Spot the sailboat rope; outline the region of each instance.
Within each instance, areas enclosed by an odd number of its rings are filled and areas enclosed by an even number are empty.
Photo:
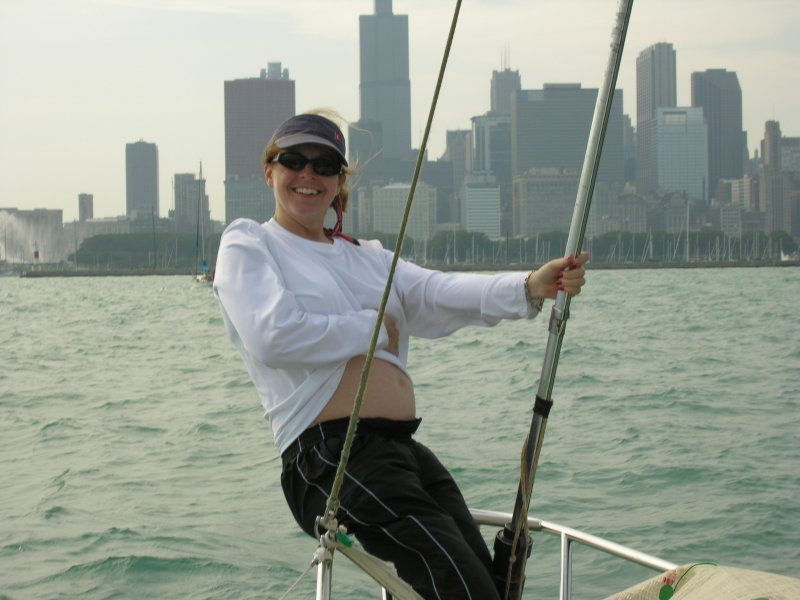
[[[305,570],[292,584],[280,598],[279,600],[286,600],[289,596],[292,591],[297,587],[302,580],[310,571],[315,565],[315,560],[312,560],[311,562]]]
[[[426,149],[433,118],[445,71],[460,10],[461,0],[457,0],[444,52],[424,133],[419,151],[391,264],[366,359],[361,375],[359,386],[351,413],[338,467],[326,506],[325,513],[321,518],[321,523],[331,534],[339,528],[335,517],[339,507],[339,496],[357,427],[358,420],[374,355],[376,349],[397,264],[402,248],[415,190]]]

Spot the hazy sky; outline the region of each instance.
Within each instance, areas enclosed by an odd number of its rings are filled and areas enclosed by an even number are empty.
[[[95,218],[125,213],[125,144],[141,139],[158,144],[161,216],[173,205],[172,178],[175,173],[196,172],[202,160],[214,219],[224,220],[224,142],[223,81],[256,76],[270,62],[281,62],[296,82],[297,112],[322,106],[334,108],[349,120],[359,119],[358,15],[373,13],[373,0],[0,0],[0,207],[63,209],[65,222],[77,217],[77,194],[93,192]],[[736,71],[743,91],[744,124],[751,153],[760,144],[766,119],[778,119],[784,135],[800,137],[800,0],[635,0],[618,86],[624,91],[624,111],[635,121],[635,58],[642,49],[657,42],[671,42],[677,51],[678,105],[690,105],[690,73],[716,67]],[[598,87],[605,67],[617,0],[464,0],[429,146],[429,157],[441,156],[446,130],[470,128],[470,117],[488,111],[491,70],[501,68],[504,54],[510,56],[510,68],[520,71],[523,89],[541,88],[544,82],[579,82],[585,87]],[[394,13],[409,15],[413,144],[420,144],[455,0],[393,0]]]

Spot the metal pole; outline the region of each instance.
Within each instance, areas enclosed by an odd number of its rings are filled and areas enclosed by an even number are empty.
[[[569,313],[570,295],[559,291],[551,312],[547,345],[529,433],[524,445],[520,481],[511,523],[498,533],[495,542],[495,576],[505,585],[505,598],[520,598],[524,587],[526,561],[531,548],[525,525],[531,499],[534,481],[548,416],[553,403],[551,396],[562,342]],[[565,255],[578,256],[581,250],[588,218],[591,199],[599,167],[603,142],[609,117],[631,11],[633,0],[620,0],[612,36],[611,50],[602,87],[599,89],[575,204]]]
[[[323,560],[318,564],[317,575],[316,600],[330,600],[331,596],[332,576],[332,561],[329,557],[327,560]]]

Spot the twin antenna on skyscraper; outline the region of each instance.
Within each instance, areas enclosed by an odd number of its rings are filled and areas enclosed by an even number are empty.
[[[510,69],[510,49],[507,45],[503,50],[501,54],[501,69],[506,70]]]

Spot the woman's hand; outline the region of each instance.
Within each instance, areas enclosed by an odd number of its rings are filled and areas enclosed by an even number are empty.
[[[532,298],[555,298],[559,290],[573,295],[579,294],[585,282],[585,265],[589,258],[588,252],[582,252],[577,258],[571,257],[551,260],[533,273],[527,280],[528,292]]]
[[[396,356],[399,356],[399,330],[394,319],[388,315],[384,315],[383,322],[389,336],[388,347],[385,349]]]

